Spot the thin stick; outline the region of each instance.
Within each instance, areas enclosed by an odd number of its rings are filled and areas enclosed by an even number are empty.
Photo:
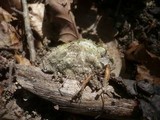
[[[29,47],[30,58],[31,62],[34,62],[36,58],[36,52],[34,46],[34,42],[35,38],[33,36],[32,31],[30,25],[29,15],[28,11],[27,2],[26,0],[22,0],[23,10],[24,23],[25,25],[25,30],[27,38],[27,42]]]
[[[80,90],[72,97],[71,101],[75,100],[77,103],[77,99],[81,99],[80,98],[82,95],[84,90],[87,85],[87,83],[91,80],[92,76],[93,75],[88,75],[90,76],[86,76],[88,77],[84,79]]]
[[[15,63],[14,59],[13,61],[10,61],[9,64],[9,68],[8,77],[9,83],[8,90],[12,95],[14,93],[13,82],[13,71]]]
[[[23,15],[23,12],[19,10],[14,7],[11,7],[11,11],[12,10],[17,13],[21,15]]]
[[[93,75],[88,75],[90,76],[86,76],[88,77],[84,80],[83,81],[82,86],[80,91],[82,92],[85,88],[90,80],[91,80],[92,76]]]

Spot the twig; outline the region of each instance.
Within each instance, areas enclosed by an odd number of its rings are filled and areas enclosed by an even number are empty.
[[[13,92],[14,94],[13,81],[13,71],[15,63],[14,59],[13,61],[11,61],[9,62],[9,66],[8,79],[9,82],[7,83],[9,84],[8,87],[8,92],[10,92],[12,96]]]
[[[9,81],[11,85],[12,82],[12,77],[13,79],[12,72],[13,74],[14,61],[11,61],[9,64],[9,72],[8,77],[9,75]]]
[[[92,77],[92,75],[89,75],[84,81],[83,79],[82,88],[81,86],[81,90],[82,92],[85,88],[87,84],[90,80]]]
[[[102,89],[100,89],[98,93],[96,98],[99,98],[99,96],[103,97],[100,95],[106,94],[110,97],[113,97],[113,95],[119,98],[121,97],[121,96],[117,94],[114,90],[114,88],[109,85],[109,81],[111,77],[111,68],[109,64],[105,66],[105,69],[104,78],[102,82]]]
[[[106,89],[109,84],[110,75],[111,73],[111,69],[109,64],[108,63],[105,67],[104,80],[103,78],[102,84],[102,88],[99,92],[97,96],[98,97],[102,95],[102,93],[105,94],[103,93],[107,93]]]
[[[81,33],[85,34],[83,33],[87,33],[91,31],[92,31],[92,34],[97,34],[97,30],[96,30],[99,23],[102,17],[103,16],[99,16],[99,14],[96,18],[95,22],[89,27],[84,31]]]
[[[21,15],[23,15],[23,12],[19,10],[14,7],[11,7],[12,10],[17,13]]]
[[[26,0],[22,0],[23,9],[23,13],[25,28],[25,30],[27,38],[27,42],[29,47],[30,57],[31,62],[34,62],[36,58],[36,52],[34,46],[34,42],[35,38],[33,36],[32,31],[30,26],[29,15],[28,11],[27,2]]]
[[[79,93],[77,93],[73,96],[71,101],[75,100],[75,101],[81,97],[84,90],[88,82],[91,80],[92,76],[93,75],[89,75],[86,79],[85,77],[85,81],[84,79],[81,87],[81,89],[77,92]]]

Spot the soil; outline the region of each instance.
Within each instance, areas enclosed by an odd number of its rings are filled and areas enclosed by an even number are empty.
[[[116,39],[119,44],[119,49],[124,57],[125,61],[125,69],[121,75],[122,78],[137,80],[137,66],[142,65],[147,66],[142,60],[130,59],[130,54],[127,54],[129,49],[136,44],[144,46],[144,50],[156,57],[160,58],[160,4],[159,0],[129,0],[131,1],[125,0],[78,0],[73,6],[72,10],[74,14],[76,22],[80,32],[84,38],[88,38],[96,41],[97,39],[106,40],[106,38],[111,39]],[[41,98],[23,89],[16,81],[14,74],[13,64],[14,58],[14,53],[12,49],[8,49],[0,48],[0,120],[90,120],[95,119],[92,117],[79,115],[61,111],[59,111],[56,105]],[[97,34],[91,34],[95,31],[86,31],[86,29],[91,24],[86,22],[88,18],[87,14],[91,15],[90,20],[94,19],[99,15],[103,15],[99,23],[97,27]],[[89,7],[94,2],[94,8],[96,8],[98,12],[97,13]],[[154,79],[152,82],[158,86],[160,82]],[[43,53],[39,53],[37,58],[41,59],[42,54]],[[142,114],[140,111],[140,115],[138,119],[142,118]],[[155,72],[154,77],[159,78]],[[77,5],[78,9],[73,8]],[[42,50],[45,54],[46,49]],[[153,69],[146,68],[151,71]],[[153,79],[152,75],[149,79]],[[159,60],[158,62],[155,66],[159,64]],[[89,22],[93,22],[95,20]]]

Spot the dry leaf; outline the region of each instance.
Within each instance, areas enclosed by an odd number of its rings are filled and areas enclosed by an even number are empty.
[[[26,58],[21,55],[17,55],[13,56],[15,57],[17,63],[23,65],[29,65],[27,66],[31,65],[30,61]]]
[[[136,80],[148,80],[152,82],[153,84],[153,78],[150,74],[150,72],[146,67],[142,65],[138,65],[137,67],[137,71]]]
[[[66,0],[46,0],[45,14],[43,30],[44,33],[47,37],[48,38],[52,40],[55,40],[53,33],[57,32],[59,41],[61,41],[67,43],[67,42],[75,40],[79,38],[80,36],[77,30],[74,18],[71,11],[70,6],[71,5],[70,1]],[[56,31],[52,31],[55,29],[56,29]]]
[[[152,83],[156,84],[160,84],[160,77],[157,77],[150,74],[150,70],[148,70],[145,66],[141,65],[138,65],[137,67],[137,71],[136,80],[147,80],[151,82]]]
[[[4,10],[5,9],[0,8],[0,48],[5,48],[7,47],[17,49],[21,46],[18,46],[19,42],[19,36],[16,31],[15,29],[9,22],[13,20],[14,19],[9,13]]]
[[[0,7],[0,21],[4,21],[9,22],[13,20],[11,19],[15,19],[13,16]]]
[[[30,21],[32,29],[37,32],[40,37],[42,38],[43,36],[42,29],[42,25],[44,14],[44,6],[45,8],[44,4],[40,3],[35,3],[31,4],[28,4],[29,10]]]
[[[153,54],[146,50],[143,44],[139,44],[141,45],[132,46],[128,51],[127,49],[126,56],[127,59],[135,61],[142,65],[143,66],[138,66],[137,68],[138,76],[137,74],[137,79],[147,79],[157,83],[160,82],[160,58],[157,56]]]
[[[7,48],[5,47],[9,48],[7,47],[17,49],[20,47],[19,44],[19,37],[16,31],[13,26],[12,26],[8,23],[4,21],[3,20],[0,24],[0,48]]]
[[[136,61],[136,62],[140,63],[149,69],[151,73],[152,74],[156,76],[160,77],[160,67],[157,66],[160,66],[160,58],[158,56],[154,55],[146,50],[144,46],[145,45],[140,45],[136,46],[134,49],[132,48],[130,48],[126,53],[126,55],[127,59]],[[131,49],[132,49],[134,50],[132,52]]]

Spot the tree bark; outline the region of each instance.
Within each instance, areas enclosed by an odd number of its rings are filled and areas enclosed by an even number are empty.
[[[78,81],[74,80],[69,80],[65,78],[52,78],[52,75],[43,73],[38,67],[19,65],[15,65],[16,71],[16,79],[19,84],[25,89],[45,99],[50,101],[56,105],[58,105],[60,110],[86,115],[97,117],[98,116],[105,118],[116,119],[127,119],[135,117],[137,113],[134,111],[138,110],[138,106],[137,101],[129,99],[119,99],[111,98],[107,97],[104,95],[96,99],[97,93],[98,92],[92,92],[90,88],[88,87],[85,88],[79,102],[71,101],[71,100],[77,91],[80,90],[80,86]],[[62,83],[61,83],[56,79],[62,79],[60,80],[64,82]]]

